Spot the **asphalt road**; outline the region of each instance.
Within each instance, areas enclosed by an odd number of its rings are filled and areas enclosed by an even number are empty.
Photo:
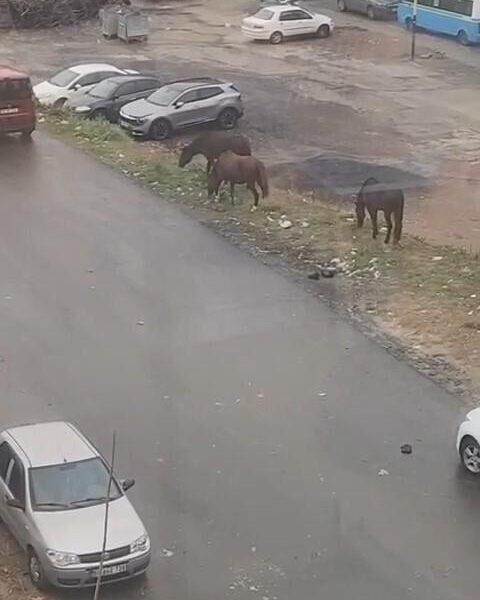
[[[441,389],[391,356],[294,284],[235,248],[167,203],[162,203],[117,174],[57,142],[38,135],[31,145],[12,140],[0,144],[0,357],[1,425],[56,418],[73,421],[106,453],[115,428],[119,438],[118,472],[138,479],[130,495],[148,527],[155,548],[148,580],[104,589],[104,599],[218,600],[222,599],[335,600],[473,600],[478,598],[478,554],[480,546],[479,486],[459,471],[453,444],[456,423],[464,409]],[[402,455],[399,448],[404,442],[413,443],[413,456]]]

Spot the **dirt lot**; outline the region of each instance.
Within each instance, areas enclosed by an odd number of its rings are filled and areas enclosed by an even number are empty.
[[[24,574],[25,566],[25,560],[17,545],[6,531],[0,522],[0,600],[42,600],[44,597],[37,593],[31,586],[28,579]]]
[[[257,4],[244,0],[230,0],[221,4],[213,0],[193,1],[184,0],[165,4],[161,2],[145,6],[151,16],[151,35],[147,44],[139,45],[103,40],[97,23],[47,32],[14,33],[1,38],[2,55],[30,69],[37,79],[50,74],[55,67],[81,61],[102,59],[156,72],[166,77],[207,74],[229,78],[240,84],[248,111],[241,127],[254,141],[255,150],[280,174],[305,189],[325,187],[349,198],[364,178],[372,174],[383,180],[395,182],[408,190],[407,231],[427,239],[454,244],[475,252],[480,250],[480,198],[477,190],[480,179],[480,142],[476,92],[480,84],[478,49],[458,47],[453,41],[420,35],[418,51],[419,59],[414,64],[408,60],[409,38],[396,24],[370,22],[359,16],[339,14],[323,6],[332,0],[306,2],[313,7],[333,15],[338,26],[332,39],[288,42],[279,47],[244,41],[239,30],[240,18]]]

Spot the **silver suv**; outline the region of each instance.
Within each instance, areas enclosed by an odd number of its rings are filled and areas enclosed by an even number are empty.
[[[0,433],[0,516],[27,554],[30,578],[36,587],[43,589],[51,585],[67,588],[95,585],[99,574],[103,537],[104,518],[110,468],[99,452],[73,425],[65,422],[48,422],[10,428]],[[124,492],[134,484],[133,480],[118,481],[115,477],[111,487],[107,545],[102,572],[102,582],[116,581],[133,577],[146,571],[150,559],[150,540],[141,521]]]
[[[200,78],[182,81],[178,81],[165,85],[146,98],[125,105],[120,112],[120,125],[134,136],[147,137],[157,140],[164,140],[170,137],[174,131],[180,129],[204,123],[216,122],[220,128],[225,130],[234,128],[238,120],[242,116],[244,111],[240,92],[233,84],[207,78]]]

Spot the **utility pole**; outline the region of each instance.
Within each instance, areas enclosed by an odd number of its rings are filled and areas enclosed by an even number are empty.
[[[113,478],[115,457],[116,445],[116,431],[113,432],[112,452],[106,498],[105,509],[105,514],[103,536],[102,550],[100,560],[99,570],[95,588],[93,600],[98,600],[101,583],[102,572],[103,568],[107,542],[108,532],[108,523],[110,502],[111,490]]]
[[[413,11],[411,25],[411,34],[412,32],[411,41],[411,60],[414,61],[415,59],[415,44],[417,21],[417,6],[418,0],[413,0]]]

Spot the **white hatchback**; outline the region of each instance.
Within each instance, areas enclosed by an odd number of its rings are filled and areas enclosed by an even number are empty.
[[[325,15],[314,13],[306,9],[293,5],[285,5],[269,6],[261,9],[252,16],[243,19],[241,31],[246,37],[256,40],[267,40],[274,44],[280,44],[287,37],[307,35],[315,35],[322,38],[328,37],[334,28],[333,20]]]
[[[71,97],[73,93],[80,89],[86,91],[105,79],[114,76],[125,74],[136,74],[136,71],[121,69],[109,64],[97,63],[93,64],[84,64],[72,66],[62,70],[56,74],[50,79],[37,84],[33,87],[34,95],[41,104],[48,106],[62,107],[65,102]]]
[[[475,475],[480,475],[480,407],[472,410],[466,415],[465,420],[459,427],[457,435],[457,449],[459,453],[462,464],[469,472]]]

